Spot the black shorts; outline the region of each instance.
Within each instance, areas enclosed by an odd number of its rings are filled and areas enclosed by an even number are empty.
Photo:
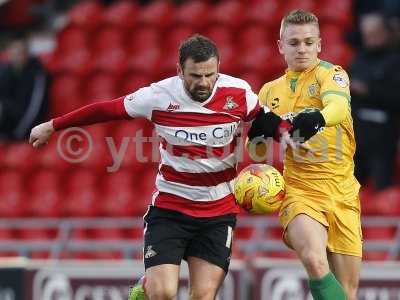
[[[191,256],[200,258],[222,268],[227,273],[230,261],[233,231],[236,224],[236,214],[231,214],[215,217],[209,217],[199,218],[186,215],[176,211],[159,208],[151,206],[148,212],[144,218],[145,223],[144,246],[144,263],[146,269],[156,265],[167,264],[173,264],[180,265],[182,259],[186,259]]]

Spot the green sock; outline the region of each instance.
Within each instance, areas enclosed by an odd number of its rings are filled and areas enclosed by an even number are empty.
[[[312,296],[313,296],[314,300],[347,300],[346,295],[343,288],[339,282],[338,282],[333,273],[330,272],[321,279],[310,279],[309,284]]]

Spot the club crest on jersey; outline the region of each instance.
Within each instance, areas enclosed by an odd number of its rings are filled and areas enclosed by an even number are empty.
[[[312,96],[316,96],[317,92],[317,85],[314,83],[312,84],[308,87],[308,90],[309,96],[314,97]]]
[[[234,101],[232,96],[227,96],[226,98],[226,102],[224,106],[223,105],[223,109],[227,110],[231,110],[237,108],[238,106],[239,105],[235,102]]]
[[[180,107],[180,105],[175,103],[170,102],[169,106],[167,107],[167,111],[170,111],[171,112],[179,109]]]
[[[132,101],[134,99],[134,95],[132,94],[129,95],[125,98],[129,101]]]

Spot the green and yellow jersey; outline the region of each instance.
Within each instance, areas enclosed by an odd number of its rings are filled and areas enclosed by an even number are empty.
[[[321,180],[327,180],[337,183],[337,190],[351,198],[358,194],[359,185],[353,174],[354,170],[353,158],[356,146],[353,129],[350,104],[349,78],[347,74],[340,66],[331,64],[322,60],[318,60],[315,65],[305,71],[299,72],[288,71],[281,77],[264,85],[259,94],[259,99],[262,104],[268,106],[270,110],[283,118],[290,118],[300,111],[307,108],[319,108],[326,122],[326,127],[304,144],[311,149],[307,150],[302,148],[293,151],[290,147],[286,152],[284,174],[285,180],[295,184],[299,182],[305,189],[331,194],[337,192],[325,190],[321,184]]]

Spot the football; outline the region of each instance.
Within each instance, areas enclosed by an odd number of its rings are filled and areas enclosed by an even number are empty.
[[[271,166],[266,164],[251,164],[245,168],[239,173],[234,182],[234,193],[237,203],[245,210],[251,213],[258,214],[266,214],[276,212],[280,207],[285,194],[285,184],[284,179],[278,170]]]

